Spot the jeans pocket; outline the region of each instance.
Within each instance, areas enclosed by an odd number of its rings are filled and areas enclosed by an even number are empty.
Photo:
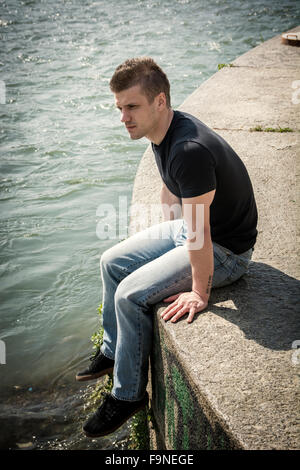
[[[237,263],[243,268],[247,270],[250,264],[250,262],[251,260],[246,258],[238,257],[237,259]]]
[[[213,283],[213,287],[222,287],[230,284],[237,280],[247,272],[251,257],[252,252],[246,252],[241,255],[237,255],[230,250],[215,243],[214,244],[214,250],[215,266]]]
[[[234,282],[240,278],[245,274],[248,272],[248,268],[251,260],[244,257],[236,256],[236,262],[234,267],[231,273],[230,278],[231,282]]]
[[[230,256],[235,255],[230,250],[216,243],[213,244],[214,248],[214,256],[219,265],[225,265],[229,259]]]
[[[250,264],[253,251],[253,249],[251,249],[246,252],[241,254],[242,255],[237,255],[237,258],[240,265],[247,269],[249,269],[248,268]]]

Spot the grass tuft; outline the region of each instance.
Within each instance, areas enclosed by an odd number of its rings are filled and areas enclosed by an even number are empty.
[[[253,132],[276,132],[283,133],[290,132],[294,132],[294,130],[288,127],[284,128],[280,127],[276,128],[268,127],[264,128],[260,125],[258,125],[253,128],[250,128],[250,131]]]

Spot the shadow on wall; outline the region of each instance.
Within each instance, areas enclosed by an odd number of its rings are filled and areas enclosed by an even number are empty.
[[[300,319],[299,315],[300,281],[269,265],[257,262],[251,262],[248,274],[230,286],[212,290],[210,304],[210,311],[239,327],[243,332],[246,338],[253,340],[264,347],[275,350],[290,350],[294,340],[300,339]],[[235,309],[215,305],[231,299],[237,309]]]
[[[248,274],[230,286],[214,289],[211,293],[209,311],[236,325],[243,333],[246,339],[251,340],[270,350],[277,351],[290,351],[295,340],[300,339],[300,325],[298,309],[300,293],[300,281],[264,263],[251,262]],[[177,359],[176,350],[170,350],[165,341],[163,328],[159,321],[154,321],[154,346],[151,359],[152,375],[152,405],[155,419],[154,426],[158,448],[163,449],[166,442],[166,447],[176,450],[181,449],[239,449],[240,445],[230,433],[230,429],[224,430],[211,413],[209,403],[205,403],[205,397],[201,398],[202,402],[199,408],[199,397],[189,385],[188,372],[184,371]],[[235,308],[229,308],[222,305],[217,305],[229,300],[234,303]],[[156,310],[166,305],[161,303],[156,306]],[[194,318],[195,323],[202,313],[198,313]],[[185,316],[177,322],[186,321]]]

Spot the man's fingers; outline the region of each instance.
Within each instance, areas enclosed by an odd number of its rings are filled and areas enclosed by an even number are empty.
[[[162,319],[166,321],[172,318],[171,322],[175,322],[180,318],[187,313],[189,313],[187,320],[188,323],[192,323],[195,313],[202,311],[206,306],[206,304],[204,303],[197,303],[196,305],[188,306],[184,306],[180,305],[170,306],[162,312],[161,317]]]
[[[191,323],[193,320],[194,316],[197,311],[197,309],[195,307],[191,307],[187,320],[188,323]]]
[[[178,306],[177,303],[172,303],[167,307],[165,308],[161,315],[162,316],[166,315],[167,314],[173,310],[177,308],[178,310]]]
[[[172,323],[176,322],[179,318],[188,313],[187,323],[192,323],[195,313],[202,311],[206,307],[207,303],[204,302],[201,297],[197,295],[193,292],[185,292],[176,294],[164,299],[165,302],[172,302],[161,314],[161,318],[166,321],[172,318]]]
[[[181,308],[176,305],[171,308],[170,307],[170,306],[162,312],[161,317],[162,318],[165,320],[166,320],[172,317],[172,316]]]
[[[186,307],[181,309],[172,317],[171,322],[175,322],[180,318],[187,313],[187,309]]]
[[[189,315],[187,319],[187,322],[190,323],[192,322],[194,317],[195,313],[198,313],[202,311],[206,308],[207,304],[207,303],[202,302],[202,304],[198,304],[198,306],[196,307],[191,307]]]

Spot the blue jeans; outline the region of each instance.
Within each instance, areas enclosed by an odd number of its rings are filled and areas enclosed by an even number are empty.
[[[103,253],[100,264],[103,287],[103,298],[102,307],[104,335],[101,351],[107,357],[115,360],[112,395],[121,400],[135,401],[142,398],[146,389],[148,377],[148,361],[152,343],[153,316],[151,314],[151,306],[165,298],[183,291],[190,291],[192,286],[192,279],[191,268],[188,251],[186,247],[186,225],[183,219],[179,219],[172,221],[167,221],[140,232],[117,244]],[[236,255],[229,250],[213,242],[214,256],[214,270],[212,287],[220,287],[230,284],[242,276],[247,270],[252,254],[252,249],[240,255]]]

